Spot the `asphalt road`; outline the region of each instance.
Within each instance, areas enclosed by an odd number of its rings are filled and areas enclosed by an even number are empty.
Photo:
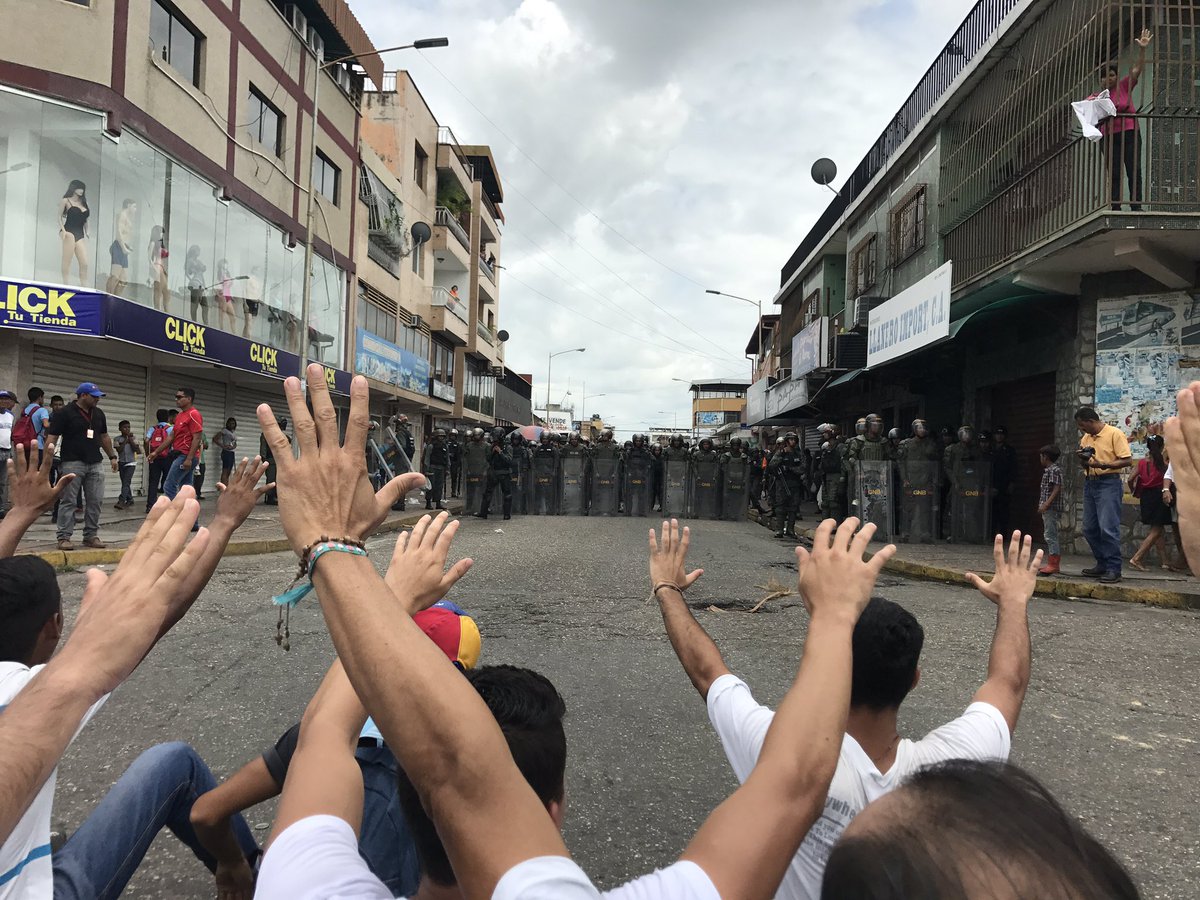
[[[557,518],[465,523],[454,550],[477,564],[452,597],[478,619],[484,637],[483,662],[520,664],[540,670],[556,684],[568,703],[568,847],[604,888],[674,860],[705,816],[736,785],[698,699],[671,652],[655,606],[646,601],[646,520]],[[1147,898],[1193,898],[1200,879],[1200,695],[1196,675],[1200,614],[1105,603],[1035,600],[1031,612],[1035,653],[1033,683],[1014,743],[1014,758],[1047,782],[1063,803],[1128,864]],[[55,809],[55,824],[72,830],[137,754],[158,741],[190,741],[222,778],[268,746],[300,715],[332,655],[315,603],[292,616],[292,651],[286,654],[273,643],[275,616],[267,597],[288,584],[295,564],[289,555],[228,559],[196,606],[76,741],[61,767]],[[707,571],[690,597],[731,665],[766,703],[777,704],[791,681],[805,634],[806,616],[796,597],[772,602],[752,616],[741,610],[759,601],[773,584],[793,585],[794,555],[756,524],[699,523],[693,543],[694,562]],[[886,578],[878,591],[912,609],[927,630],[921,684],[902,709],[902,729],[915,736],[960,713],[983,678],[994,620],[991,604],[966,588]],[[126,896],[164,898],[212,897],[212,883],[206,871],[168,834],[157,841]],[[76,611],[84,577],[70,573],[61,579],[69,616]],[[264,839],[275,808],[269,803],[246,814]],[[376,562],[386,565],[391,538],[372,542]],[[710,604],[734,608],[707,612]]]

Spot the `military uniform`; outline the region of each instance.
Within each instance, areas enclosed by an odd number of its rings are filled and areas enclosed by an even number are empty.
[[[822,451],[818,466],[822,478],[821,499],[821,510],[824,518],[831,518],[840,523],[846,516],[846,475],[844,470],[846,453],[848,449],[845,442],[835,438],[828,449]]]
[[[426,509],[445,509],[443,502],[446,475],[449,463],[449,457],[443,434],[439,431],[435,433],[434,439],[425,445],[423,455],[422,470],[429,480],[430,489],[426,494]]]
[[[449,471],[449,486],[450,496],[456,498],[460,496],[461,488],[462,460],[462,446],[455,432],[447,442],[447,447]]]
[[[491,502],[494,491],[498,489],[503,497],[503,516],[506,520],[511,518],[513,498],[511,477],[513,466],[512,456],[501,439],[493,441],[488,451],[488,463],[486,484],[481,510],[475,515],[486,520],[488,516]]]
[[[749,491],[751,480],[752,464],[748,456],[743,452],[740,439],[735,438],[730,444],[730,449],[720,456],[720,482],[722,494],[722,519],[733,521],[740,521],[746,519],[749,502]]]
[[[937,502],[940,486],[937,468],[941,455],[939,442],[927,433],[924,437],[913,436],[901,442],[899,454],[899,468],[901,484],[901,536],[904,541],[928,543],[936,537],[934,525],[937,519]]]
[[[646,516],[651,510],[653,494],[652,471],[654,464],[654,458],[645,444],[645,438],[641,435],[635,435],[632,445],[626,452],[623,459],[622,470],[624,477],[624,511],[627,516]]]
[[[463,515],[472,515],[480,511],[483,501],[483,495],[489,467],[489,445],[484,441],[481,429],[477,429],[463,448]]]
[[[510,437],[510,452],[513,462],[512,476],[513,494],[513,513],[521,516],[529,511],[530,499],[532,492],[532,453],[525,440],[520,434],[514,432]]]
[[[978,445],[972,440],[963,443],[960,435],[960,441],[946,449],[943,458],[943,465],[949,486],[951,539],[958,542],[983,543],[990,529],[990,467]]]
[[[620,505],[621,467],[622,448],[613,440],[611,431],[605,431],[597,442],[591,453],[592,477],[591,515],[618,516]]]
[[[531,454],[531,484],[529,512],[534,515],[557,515],[559,511],[558,499],[559,493],[559,450],[550,439],[549,433],[543,433],[542,438]]]
[[[720,502],[721,498],[719,478],[720,472],[720,456],[713,447],[711,439],[705,438],[700,442],[700,446],[691,454],[691,515],[696,518],[705,519],[717,519],[720,515]]]
[[[559,451],[558,484],[559,512],[564,515],[587,515],[589,501],[590,451],[580,443],[578,435],[572,433],[567,444]]]
[[[799,447],[785,439],[784,447],[774,453],[770,461],[769,468],[774,478],[776,495],[774,512],[777,525],[776,537],[788,536],[795,537],[795,523],[799,516],[798,512],[803,488],[802,478],[805,462]]]
[[[665,516],[678,517],[686,517],[689,513],[688,505],[690,472],[690,455],[684,445],[682,437],[676,435],[671,438],[669,445],[664,451],[662,459],[663,483],[661,510]]]

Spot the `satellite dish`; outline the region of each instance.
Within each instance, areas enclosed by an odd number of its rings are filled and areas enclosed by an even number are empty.
[[[430,226],[423,222],[415,222],[411,228],[411,233],[414,243],[420,245],[430,240],[432,233]]]
[[[820,158],[813,165],[811,169],[811,178],[818,184],[824,186],[829,186],[836,177],[837,173],[837,168],[835,163],[830,158]]]
[[[497,333],[497,337],[500,342],[506,342],[509,338],[509,333],[505,330],[501,330]]]

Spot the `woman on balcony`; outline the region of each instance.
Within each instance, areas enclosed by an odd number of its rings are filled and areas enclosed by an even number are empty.
[[[1121,170],[1123,165],[1129,184],[1130,211],[1139,211],[1141,207],[1143,183],[1141,168],[1141,153],[1139,129],[1132,94],[1146,63],[1146,50],[1152,39],[1152,32],[1145,28],[1135,42],[1139,48],[1138,57],[1126,77],[1120,78],[1116,63],[1105,64],[1100,70],[1101,90],[1107,89],[1118,114],[1102,122],[1099,127],[1105,137],[1106,153],[1111,181],[1111,203],[1114,210],[1122,209],[1122,183]],[[1088,99],[1093,99],[1099,94],[1094,94]]]

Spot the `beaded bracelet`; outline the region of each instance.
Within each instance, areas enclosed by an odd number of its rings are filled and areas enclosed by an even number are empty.
[[[316,562],[325,554],[331,552],[340,552],[365,558],[367,554],[362,542],[351,539],[330,540],[325,536],[321,536],[320,540],[303,548],[300,563],[300,569],[290,588],[283,593],[272,597],[272,603],[280,608],[277,622],[276,643],[286,650],[290,650],[290,610],[313,589],[312,577],[314,573]],[[309,580],[302,584],[298,583],[307,575]]]
[[[679,593],[682,598],[684,590],[674,583],[670,582],[659,582],[652,587],[652,597],[657,598],[657,591],[663,588],[669,588]]]

